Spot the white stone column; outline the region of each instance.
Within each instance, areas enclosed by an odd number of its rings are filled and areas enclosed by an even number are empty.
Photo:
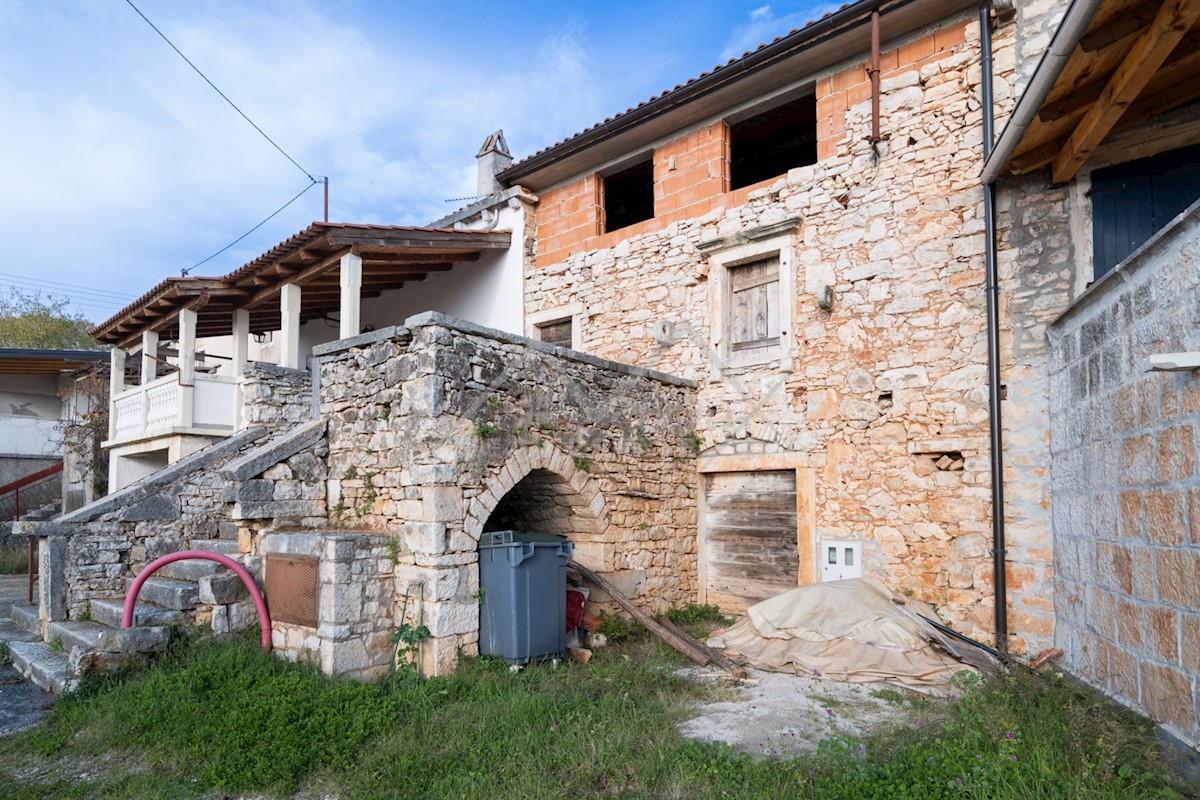
[[[157,355],[159,339],[159,333],[152,331],[144,331],[142,337],[141,384],[144,387],[156,378],[157,366]],[[138,430],[140,435],[145,435],[148,425],[149,398],[148,392],[143,389],[140,396],[140,416]]]
[[[362,258],[351,253],[341,257],[339,269],[340,283],[340,338],[344,339],[358,335],[361,331],[360,316],[362,273]]]
[[[232,366],[235,383],[234,414],[235,412],[234,427],[239,430],[245,427],[243,410],[244,404],[244,395],[242,381],[243,370],[248,361],[248,350],[250,331],[250,315],[248,310],[239,308],[233,311],[232,320]]]
[[[300,353],[299,330],[301,303],[301,287],[295,284],[289,283],[282,287],[280,297],[281,318],[280,365],[289,368],[300,368]]]
[[[157,368],[157,355],[159,339],[159,333],[152,331],[144,331],[142,337],[141,385],[146,385],[155,379]]]
[[[114,440],[117,425],[116,396],[125,391],[125,373],[126,351],[120,347],[114,347],[110,352],[110,388],[108,440]]]
[[[194,419],[194,390],[195,376],[197,312],[190,309],[181,309],[179,317],[179,335],[178,346],[179,372],[178,377],[179,391],[178,426],[183,427],[192,427]]]

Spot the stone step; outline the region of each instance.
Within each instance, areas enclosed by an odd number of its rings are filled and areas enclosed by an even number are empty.
[[[0,619],[0,642],[21,641],[32,641],[36,637],[33,633],[25,629],[22,625],[11,619],[8,620]]]
[[[155,575],[160,577],[188,581],[198,581],[201,577],[213,575],[226,568],[216,562],[203,559],[188,559],[170,563],[157,570]]]
[[[69,653],[77,646],[88,651],[95,648],[100,635],[106,628],[101,624],[90,621],[59,621],[50,623],[48,627],[49,640],[52,644],[57,639],[61,644],[63,650]]]
[[[222,554],[236,558],[240,553],[239,544],[236,539],[208,539],[206,540],[193,540],[191,549],[213,552]]]
[[[10,611],[10,615],[13,622],[18,626],[29,632],[32,636],[38,634],[40,630],[39,612],[37,606],[21,602],[13,604]]]
[[[134,612],[134,624],[138,626],[155,626],[176,624],[183,619],[180,611],[164,608],[148,601],[140,594]],[[93,599],[90,604],[91,614],[94,621],[111,628],[120,628],[123,613],[124,599]]]
[[[72,674],[67,653],[56,650],[41,642],[19,642],[13,641],[7,645],[15,669],[38,686],[48,691],[56,693],[73,690],[77,684]]]
[[[164,578],[151,577],[142,584],[138,597],[139,604],[144,600],[162,607],[179,611],[187,611],[194,608],[198,597],[199,588],[195,582]]]

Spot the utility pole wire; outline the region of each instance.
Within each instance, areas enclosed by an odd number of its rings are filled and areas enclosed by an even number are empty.
[[[306,170],[256,124],[195,65],[171,41],[131,0],[126,0],[127,4],[210,86],[219,95],[269,143],[303,173],[307,176],[314,185],[319,180]]]
[[[257,230],[309,191],[314,186],[319,182],[314,180],[286,203],[248,231],[220,250],[199,262],[181,271],[181,276],[186,277],[191,271],[213,259],[225,252]]]

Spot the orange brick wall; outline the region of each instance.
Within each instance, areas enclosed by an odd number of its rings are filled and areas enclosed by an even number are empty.
[[[818,138],[818,160],[834,155],[838,151],[846,132],[846,114],[849,109],[870,98],[871,90],[867,61],[818,81],[816,89]],[[920,68],[941,58],[943,54],[964,41],[968,22],[964,21],[880,54],[880,83],[898,74]],[[886,131],[886,119],[880,121]]]
[[[726,193],[729,183],[729,141],[727,125],[721,120],[709,126],[692,132],[657,149],[654,155],[655,207],[656,216],[681,211],[687,212],[684,216],[695,216],[696,211],[707,212],[707,206],[700,208],[706,200]]]
[[[599,179],[596,175],[591,174],[541,194],[536,210],[537,239],[539,256],[538,265],[556,263],[581,250],[581,245],[599,234],[602,214]],[[546,257],[553,258],[543,262]]]
[[[729,192],[730,160],[728,126],[722,121],[690,132],[654,150],[654,177],[655,217],[610,233],[603,233],[603,212],[601,179],[593,173],[541,194],[536,211],[537,237],[537,268],[557,264],[574,254],[614,246],[620,240],[660,230],[673,221],[699,217],[720,206],[735,206],[746,202],[749,193],[775,182],[776,178]],[[817,82],[816,90],[817,108],[818,159],[826,159],[845,147],[846,115],[850,108],[870,98],[870,84],[865,61]],[[881,54],[881,81],[937,60],[964,40],[968,22],[963,21]]]

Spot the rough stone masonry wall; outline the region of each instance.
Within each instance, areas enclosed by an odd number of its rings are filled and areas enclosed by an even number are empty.
[[[476,652],[478,641],[478,538],[495,510],[492,526],[566,532],[576,544],[576,558],[610,577],[645,605],[659,611],[694,599],[696,591],[695,476],[688,435],[694,433],[694,391],[689,382],[613,364],[430,313],[407,321],[405,328],[387,329],[319,348],[321,412],[329,421],[330,504],[343,523],[395,535],[397,605],[407,591],[424,596],[424,620],[432,635],[422,647],[422,670],[428,675],[448,670],[459,654]]]
[[[134,484],[39,528],[44,550],[43,569],[55,579],[43,582],[42,613],[47,620],[76,619],[87,612],[90,600],[124,597],[130,580],[154,559],[209,539],[238,537],[239,529],[250,532],[264,525],[285,526],[325,520],[324,495],[325,474],[321,451],[296,453],[269,468],[267,478],[235,482],[220,473],[224,466],[286,432],[311,413],[311,381],[306,371],[286,370],[273,365],[252,363],[245,369],[244,395],[254,406],[246,417],[255,424]],[[241,550],[252,571],[260,565],[252,558],[250,537],[244,535]],[[302,509],[292,501],[301,498],[311,499]],[[228,610],[204,608],[201,616]]]
[[[1200,372],[1146,372],[1146,359],[1152,354],[1200,350],[1200,207],[1197,203],[1178,223],[1157,235],[1141,251],[1095,285],[1050,327],[1051,446],[1054,502],[1056,641],[1070,670],[1166,723],[1195,747],[1200,741],[1200,476]]]
[[[660,369],[700,381],[697,426],[712,453],[799,452],[816,471],[816,537],[863,541],[865,571],[937,605],[945,617],[970,635],[990,639],[993,628],[984,283],[978,25],[966,18],[928,35],[896,48],[896,62],[882,81],[882,129],[887,139],[871,152],[869,97],[848,91],[861,80],[866,56],[816,77],[822,113],[840,115],[839,124],[819,125],[819,163],[792,170],[774,181],[708,199],[709,209],[684,219],[655,220],[587,242],[552,264],[540,254],[527,270],[526,313],[579,305],[583,350],[612,360]],[[790,243],[796,262],[791,359],[739,370],[718,367],[712,349],[712,275],[701,244],[748,234],[792,217],[800,219]],[[1050,645],[1051,609],[1022,605],[1013,620],[1011,646],[1016,651]],[[1012,104],[1013,25],[995,31],[996,100],[1004,110]],[[1013,564],[1010,585],[1017,596],[1048,596],[1049,573]],[[1049,525],[1035,522],[1043,551],[1026,551],[1049,561]],[[825,284],[834,289],[832,310],[819,309],[817,296]],[[657,335],[660,320],[673,324],[673,339]]]

